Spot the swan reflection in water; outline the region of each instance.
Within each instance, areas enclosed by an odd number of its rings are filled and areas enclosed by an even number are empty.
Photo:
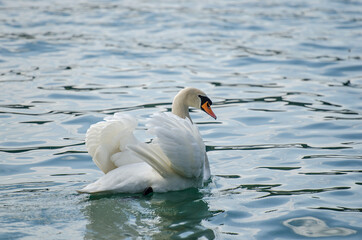
[[[204,194],[197,189],[193,188],[182,191],[163,193],[155,193],[151,196],[132,195],[118,194],[114,195],[92,196],[89,197],[88,203],[82,211],[88,221],[86,228],[84,239],[121,239],[134,236],[149,236],[156,239],[188,238],[195,239],[202,237],[209,239],[215,239],[214,231],[203,226],[202,222],[212,217],[212,212],[209,211],[208,203],[203,200]]]

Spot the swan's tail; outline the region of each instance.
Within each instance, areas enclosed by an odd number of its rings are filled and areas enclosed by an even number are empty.
[[[139,141],[137,141],[133,134],[133,132],[137,125],[137,121],[132,117],[128,115],[116,113],[115,115],[110,117],[106,117],[104,120],[93,125],[89,128],[86,134],[86,147],[88,152],[92,157],[94,162],[99,168],[101,170],[106,173],[116,168],[116,166],[111,159],[112,155],[113,155],[124,150],[126,145],[133,144]]]

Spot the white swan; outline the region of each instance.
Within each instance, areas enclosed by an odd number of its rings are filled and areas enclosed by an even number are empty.
[[[149,132],[156,136],[151,143],[141,143],[135,137],[133,132],[137,125],[137,121],[131,116],[117,113],[113,116],[91,126],[86,133],[86,147],[96,165],[106,174],[95,182],[88,185],[77,192],[84,193],[117,192],[128,193],[140,193],[175,191],[193,187],[201,187],[205,181],[210,178],[210,170],[204,144],[197,127],[193,124],[189,115],[189,107],[201,109],[211,116],[216,119],[215,115],[211,109],[212,102],[203,91],[194,88],[185,88],[176,95],[172,104],[172,113],[160,113],[153,115],[146,125]]]

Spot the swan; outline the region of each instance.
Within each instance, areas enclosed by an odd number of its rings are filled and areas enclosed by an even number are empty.
[[[149,143],[144,143],[137,140],[133,133],[138,124],[135,118],[126,114],[116,113],[95,124],[91,125],[86,134],[86,147],[94,162],[105,175],[77,192],[82,193],[142,193],[146,195],[152,192],[159,192],[176,191],[194,187],[201,187],[210,177],[210,169],[204,143],[197,127],[192,121],[189,114],[189,107],[200,109],[215,119],[215,115],[211,108],[212,102],[208,96],[201,90],[189,87],[181,90],[174,98],[172,104],[172,112],[155,113],[146,123],[147,131],[156,137]]]

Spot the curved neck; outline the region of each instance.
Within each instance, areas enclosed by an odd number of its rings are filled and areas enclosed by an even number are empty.
[[[188,118],[192,121],[190,117],[188,109],[190,108],[188,107],[190,106],[186,105],[185,97],[186,98],[185,94],[177,94],[174,99],[172,105],[172,113],[184,119],[187,117]]]

